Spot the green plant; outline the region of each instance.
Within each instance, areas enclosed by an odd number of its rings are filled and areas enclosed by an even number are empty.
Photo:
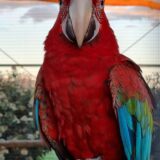
[[[34,125],[32,112],[33,110],[33,101],[34,83],[35,83],[31,78],[24,74],[19,74],[15,68],[14,68],[12,72],[7,74],[4,74],[0,73],[0,140],[12,140],[29,139],[27,140],[39,139],[39,132],[37,131],[36,130]],[[20,160],[28,160],[28,159],[32,160],[34,159],[41,154],[46,152],[46,150],[41,148],[32,148],[28,149],[26,148],[20,149],[15,147],[14,149],[7,149],[7,147],[4,151],[0,152],[0,157],[4,157],[5,160],[11,160],[9,159]]]
[[[46,153],[41,156],[40,156],[35,160],[58,160],[58,159],[54,151],[52,150]]]

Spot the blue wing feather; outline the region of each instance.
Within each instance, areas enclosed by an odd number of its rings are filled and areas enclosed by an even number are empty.
[[[150,156],[151,149],[152,137],[152,133],[150,131],[149,137],[148,150],[147,154],[148,160],[149,160]]]
[[[141,112],[141,105],[140,101],[136,101],[137,108],[136,106],[137,110],[136,108],[136,116],[138,120],[140,120]]]
[[[120,133],[121,133],[122,140],[124,147],[125,152],[128,160],[132,159],[131,158],[132,150],[131,140],[129,132],[129,127],[128,129],[127,121],[125,117],[127,117],[126,114],[124,107],[120,107],[118,110],[118,117],[120,129]]]
[[[149,128],[148,128],[145,134],[145,135],[142,140],[142,160],[148,160],[148,157],[147,159],[148,155],[148,149],[150,141],[150,133]]]
[[[39,129],[39,99],[35,99],[35,110],[34,115],[35,113],[34,117],[35,115],[35,120],[36,128]]]
[[[144,134],[142,131],[147,122],[147,120],[145,116],[141,113],[139,108],[142,108],[143,103],[142,103],[137,100],[137,107],[135,108],[138,108],[135,113],[135,122],[133,121],[133,117],[132,113],[127,110],[128,105],[124,105],[120,107],[117,109],[119,125],[120,129],[120,133],[122,140],[124,148],[125,153],[127,158],[127,160],[132,160],[130,159],[137,160],[149,160],[150,156],[151,140],[151,136],[152,132],[148,125],[147,128],[146,126]],[[135,143],[134,141],[135,139]]]
[[[129,129],[133,130],[134,126],[133,127],[133,122],[132,117],[129,113],[126,108],[126,106],[124,106],[123,109],[125,116],[126,122],[127,120],[127,125],[129,128]]]
[[[138,122],[137,121],[136,130],[136,160],[141,160],[141,155],[140,157],[141,151],[141,142],[142,136],[140,123]]]

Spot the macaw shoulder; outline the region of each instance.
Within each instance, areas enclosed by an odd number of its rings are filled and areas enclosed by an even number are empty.
[[[120,60],[121,58],[121,63],[116,64],[111,68],[109,78],[110,76],[110,85],[113,98],[117,100],[118,101],[114,102],[118,104],[118,106],[121,106],[122,102],[126,100],[134,97],[143,101],[147,100],[149,102],[150,106],[154,106],[154,104],[151,92],[142,75],[140,67],[138,65],[128,58],[122,55],[121,54]],[[115,98],[117,95],[118,94],[124,95],[123,96],[124,100]],[[120,102],[121,104],[119,104]]]

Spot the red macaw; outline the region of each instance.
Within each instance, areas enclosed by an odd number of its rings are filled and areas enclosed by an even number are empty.
[[[113,32],[104,13],[104,0],[60,0],[60,11],[54,26],[50,31],[45,42],[45,55],[43,64],[39,72],[36,83],[34,112],[36,124],[40,131],[43,138],[50,148],[54,149],[57,155],[60,160],[89,159],[95,158],[105,160],[150,160],[151,139],[153,129],[152,110],[154,105],[150,91],[141,74],[140,68],[130,59],[119,53],[117,42]]]

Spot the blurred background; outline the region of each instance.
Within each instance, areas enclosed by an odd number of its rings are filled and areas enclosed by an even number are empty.
[[[35,129],[32,116],[33,101],[34,85],[37,73],[42,62],[43,62],[44,50],[43,42],[49,31],[53,26],[59,10],[59,4],[53,0],[44,1],[22,0],[0,0],[0,160],[51,160],[56,159],[53,151],[48,151],[44,145],[39,140],[39,134]],[[117,38],[121,53],[129,57],[141,66],[144,76],[151,89],[156,101],[157,108],[154,112],[154,131],[152,153],[152,160],[160,160],[160,79],[160,0],[106,0],[105,12],[114,31]]]

